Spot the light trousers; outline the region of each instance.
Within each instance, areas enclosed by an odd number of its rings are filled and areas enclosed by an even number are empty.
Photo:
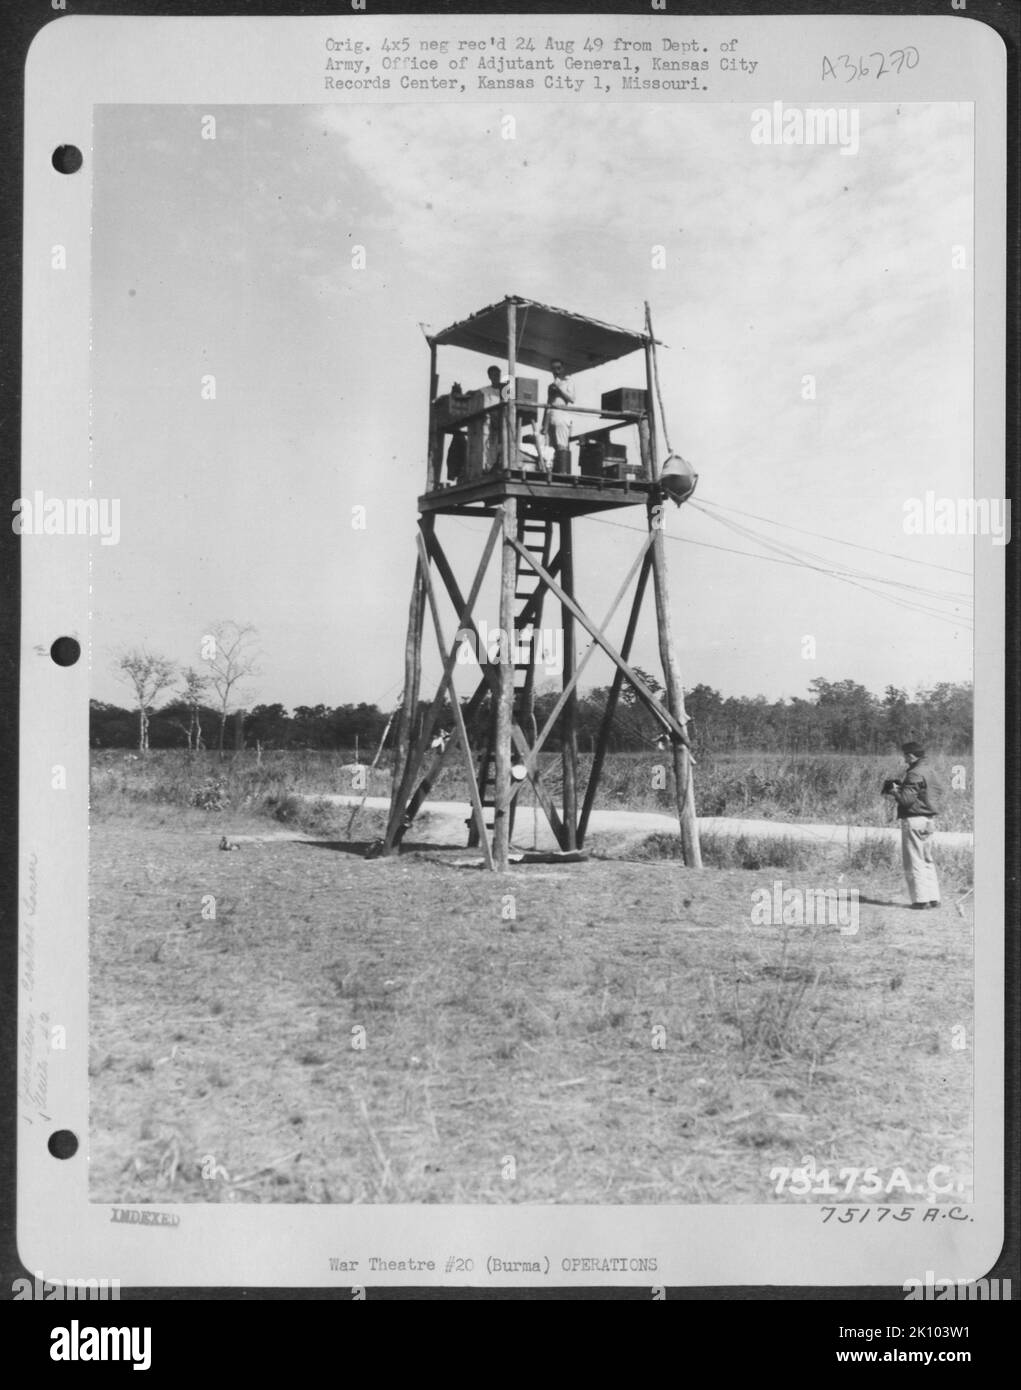
[[[941,898],[932,850],[934,835],[934,822],[931,817],[915,816],[901,819],[902,859],[909,893],[913,902],[938,902]]]

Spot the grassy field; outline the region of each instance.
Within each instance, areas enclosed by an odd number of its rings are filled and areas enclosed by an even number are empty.
[[[924,913],[908,912],[896,862],[825,860],[707,844],[707,863],[748,865],[685,871],[653,840],[624,861],[595,858],[581,865],[521,866],[502,878],[455,865],[460,853],[413,847],[396,859],[364,861],[360,850],[379,831],[378,817],[365,812],[352,844],[343,835],[348,813],[312,806],[319,839],[299,824],[295,792],[337,791],[338,764],[310,754],[307,766],[191,766],[178,754],[127,764],[120,753],[96,759],[91,834],[91,1195],[97,1201],[674,1203],[887,1200],[887,1193],[778,1193],[776,1170],[799,1168],[808,1154],[837,1181],[838,1169],[875,1168],[892,1201],[907,1200],[897,1172],[922,1188],[933,1165],[947,1164],[960,1188],[942,1200],[970,1197],[971,1052],[953,1050],[953,1026],[972,1017],[970,898]],[[785,888],[854,885],[862,892],[859,930],[752,924],[753,895],[779,881]],[[266,835],[228,854],[218,849],[222,833]],[[962,894],[967,872],[945,865],[944,884]],[[408,840],[428,841],[427,821]]]
[[[136,760],[118,749],[93,753],[92,794],[96,809],[130,811],[139,803],[268,813],[285,822],[299,813],[294,795],[368,792],[389,796],[391,777],[388,765],[369,772],[362,788],[351,752],[267,751],[258,763],[254,753],[246,752],[220,760],[214,752],[191,756],[182,751],[157,751]],[[891,805],[878,794],[881,783],[899,769],[897,757],[825,754],[793,756],[752,752],[745,754],[700,755],[695,775],[698,815],[882,825],[890,822]],[[610,754],[604,768],[598,806],[672,813],[674,806],[670,757],[653,751],[646,754]],[[939,828],[946,831],[973,830],[972,756],[936,755],[931,762],[948,793]],[[437,799],[468,801],[468,788],[462,769],[453,758],[437,779],[431,794]],[[556,790],[558,754],[544,758],[544,776]],[[580,758],[582,785],[587,777],[592,760]],[[656,789],[663,770],[667,774],[667,787]]]

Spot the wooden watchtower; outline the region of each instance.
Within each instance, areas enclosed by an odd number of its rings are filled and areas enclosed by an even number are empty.
[[[398,848],[446,761],[460,752],[467,770],[472,806],[468,843],[480,845],[488,868],[506,869],[516,798],[529,784],[563,852],[583,847],[623,681],[628,681],[671,743],[684,863],[700,866],[687,720],[672,640],[662,519],[664,502],[654,403],[655,345],[647,309],[645,332],[627,330],[512,295],[428,338],[430,350],[429,413],[426,487],[418,502],[417,559],[406,638],[404,691],[397,725],[393,790],[387,832],[376,852],[387,854]],[[626,507],[643,507],[649,528],[603,622],[585,613],[575,594],[575,519]],[[598,646],[616,666],[586,786],[579,786],[576,723],[577,684],[588,657]],[[563,639],[562,690],[543,729],[536,728],[533,698],[538,650],[534,640],[546,599],[559,605]],[[475,574],[465,592],[441,545],[436,521],[445,516],[490,520]],[[666,695],[662,704],[628,662],[651,572]],[[490,363],[489,386],[439,394],[438,353],[446,347],[470,350]],[[500,553],[500,633],[489,661],[473,612],[493,551]],[[644,355],[636,374],[644,385],[604,393],[598,401],[586,400],[584,373],[633,354]],[[416,737],[423,630],[428,607],[443,665],[441,680]],[[478,688],[462,708],[452,681],[461,643],[472,637],[480,660]],[[543,782],[540,753],[555,729],[561,743],[562,793],[559,806]],[[604,630],[635,580],[626,632],[618,651]],[[449,743],[438,748],[434,735],[447,699],[456,725]],[[456,613],[456,630],[448,630],[441,615],[437,575]],[[485,728],[474,761],[468,732],[485,714]],[[579,662],[576,643],[581,630],[593,640]],[[558,361],[562,390],[549,380]],[[553,405],[559,430],[552,429],[546,406]]]

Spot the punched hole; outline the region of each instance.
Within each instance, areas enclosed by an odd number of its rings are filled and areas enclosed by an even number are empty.
[[[57,666],[68,667],[73,665],[80,659],[81,649],[79,642],[72,637],[63,636],[58,638],[51,644],[50,654],[52,659]]]
[[[52,157],[53,167],[60,173],[68,175],[75,173],[81,168],[83,161],[82,153],[76,145],[59,145],[54,151]]]
[[[63,1160],[67,1160],[74,1156],[78,1148],[78,1139],[74,1133],[66,1129],[55,1131],[49,1138],[47,1147],[53,1157]]]

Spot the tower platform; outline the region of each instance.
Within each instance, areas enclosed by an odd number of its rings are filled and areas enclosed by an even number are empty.
[[[494,516],[496,508],[511,497],[525,504],[529,513],[554,517],[575,517],[617,508],[646,504],[651,494],[656,501],[661,494],[658,484],[641,479],[617,479],[566,474],[547,476],[535,470],[520,469],[503,471],[434,490],[418,497],[419,514],[435,514]]]

